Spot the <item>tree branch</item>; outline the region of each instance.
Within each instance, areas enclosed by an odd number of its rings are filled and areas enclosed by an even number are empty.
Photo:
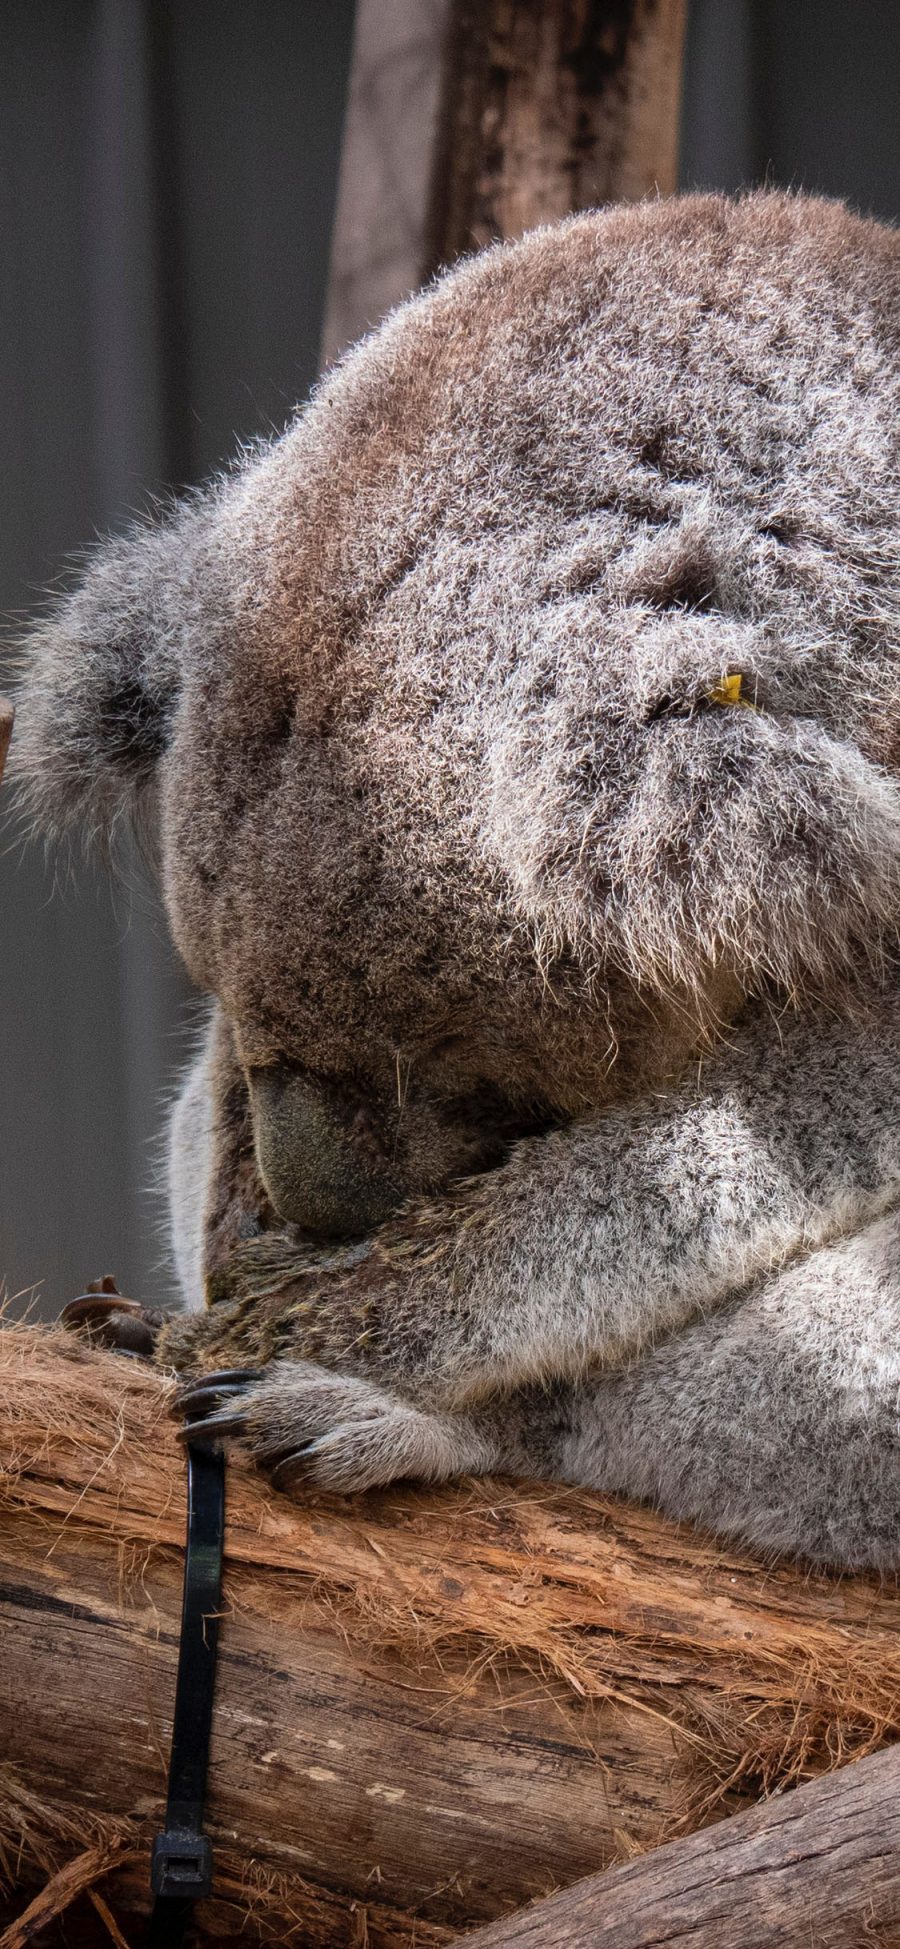
[[[813,1949],[885,1949],[900,1942],[900,1748],[895,1747],[733,1817],[705,1831],[667,1845],[620,1868],[589,1878],[503,1921],[466,1936],[467,1949],[597,1949],[712,1949],[781,1949],[808,1944]]]

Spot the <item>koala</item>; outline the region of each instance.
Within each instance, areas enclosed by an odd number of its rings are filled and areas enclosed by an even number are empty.
[[[181,1374],[194,1437],[240,1441],[280,1487],[341,1490],[490,1469],[565,1480],[636,1498],[759,1549],[846,1568],[900,1565],[900,971],[900,526],[900,247],[896,233],[829,202],[762,192],[737,200],[701,195],[591,212],[472,257],[406,303],[335,368],[282,435],[180,506],[106,545],[26,642],[18,759],[27,816],[53,838],[78,827],[111,842],[128,821],[148,836],[178,952],[210,1003],[209,1024],[171,1119],[170,1210],[185,1312],[136,1321],[152,1359]],[[110,1334],[136,1332],[127,1302],[96,1300]]]

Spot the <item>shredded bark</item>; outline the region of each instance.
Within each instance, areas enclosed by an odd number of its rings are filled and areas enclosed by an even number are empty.
[[[450,1727],[457,1709],[495,1689],[499,1741],[509,1698],[541,1700],[591,1761],[601,1714],[646,1718],[649,1738],[666,1737],[686,1785],[662,1832],[610,1830],[609,1860],[621,1859],[767,1793],[829,1770],[900,1735],[900,1607],[897,1580],[812,1575],[782,1563],[767,1564],[640,1509],[569,1489],[482,1479],[430,1490],[403,1488],[348,1500],[320,1495],[291,1503],[237,1459],[229,1472],[225,1610],[257,1627],[329,1634],[351,1646],[356,1660],[389,1658],[400,1682],[420,1700],[423,1720]],[[184,1526],[183,1460],[168,1413],[172,1386],[152,1369],[88,1347],[60,1331],[11,1322],[0,1333],[0,1522],[23,1577],[34,1533],[46,1538],[46,1553],[113,1551],[119,1606],[152,1618],[160,1566],[180,1559]],[[111,1876],[116,1887],[146,1860],[151,1833],[146,1823],[86,1819],[35,1793],[35,1780],[0,1775],[0,1875],[9,1889],[41,1874],[46,1916]],[[223,1835],[216,1896],[232,1908],[225,1935],[251,1918],[260,1938],[328,1941],[336,1928],[333,1892],[248,1857]],[[351,1924],[360,1940],[397,1942],[390,1908],[356,1901]],[[450,1939],[438,1894],[413,1926],[422,1945]],[[349,1898],[341,1896],[341,1940],[352,1941]],[[3,1949],[29,1939],[7,1933]]]

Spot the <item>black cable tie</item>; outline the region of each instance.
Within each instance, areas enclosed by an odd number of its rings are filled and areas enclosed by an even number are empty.
[[[192,1904],[210,1894],[213,1870],[212,1847],[203,1829],[216,1668],[224,1535],[225,1461],[220,1448],[199,1443],[187,1445],[188,1508],[181,1626],[164,1832],[155,1835],[151,1858],[151,1887],[154,1898],[147,1949],[180,1949]]]

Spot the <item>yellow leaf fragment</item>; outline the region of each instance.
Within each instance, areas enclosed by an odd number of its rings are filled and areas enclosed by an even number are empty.
[[[748,701],[742,695],[743,676],[739,672],[722,675],[707,694],[710,702],[724,706],[743,705],[749,708]]]

